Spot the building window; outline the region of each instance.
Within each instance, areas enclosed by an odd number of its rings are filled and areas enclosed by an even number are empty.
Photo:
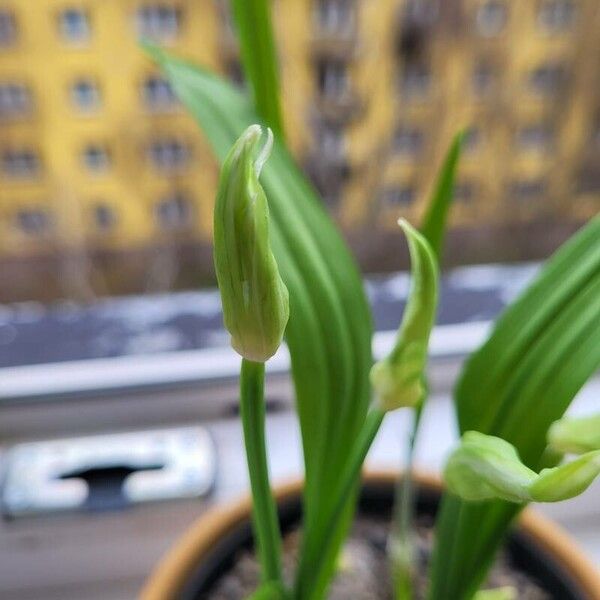
[[[476,14],[476,27],[479,34],[486,37],[491,37],[499,35],[505,27],[507,20],[507,6],[502,0],[488,0],[479,7]]]
[[[391,187],[384,190],[381,195],[381,200],[384,205],[392,207],[404,206],[408,206],[414,203],[416,195],[415,189],[413,185],[407,184],[396,187]]]
[[[83,163],[88,170],[95,173],[107,171],[110,165],[110,156],[105,146],[94,144],[90,144],[84,148],[82,155]]]
[[[178,104],[178,100],[174,93],[169,81],[161,76],[149,76],[143,83],[141,91],[143,102],[148,109],[158,111],[171,109]]]
[[[93,112],[99,108],[101,103],[100,93],[98,87],[95,82],[89,79],[79,79],[72,84],[71,89],[71,99],[74,106],[82,112]]]
[[[22,232],[28,235],[37,236],[42,235],[49,232],[51,226],[50,217],[46,210],[39,208],[20,209],[16,215],[16,219],[17,225]]]
[[[21,117],[30,114],[32,106],[31,94],[29,88],[22,84],[12,83],[0,84],[0,118],[7,119]]]
[[[520,128],[517,132],[516,138],[517,144],[521,150],[539,152],[547,151],[551,146],[553,139],[553,133],[550,127],[545,124],[535,124]]]
[[[179,8],[166,4],[151,4],[139,8],[136,16],[138,34],[142,37],[152,38],[158,40],[169,40],[175,38],[179,33],[181,16],[181,12]]]
[[[87,41],[90,36],[90,27],[87,13],[84,9],[78,8],[68,8],[60,12],[58,19],[59,32],[63,39],[69,42],[81,43]]]
[[[528,179],[513,181],[509,189],[511,197],[519,201],[535,200],[541,196],[546,192],[546,184],[544,180],[535,178],[537,179]]]
[[[323,125],[317,129],[318,155],[329,163],[338,163],[344,160],[346,147],[344,132],[340,127],[334,127]]]
[[[405,66],[401,80],[401,94],[408,100],[419,100],[424,98],[429,94],[431,85],[431,73],[429,69],[426,65],[418,63],[410,63]]]
[[[27,149],[20,149],[18,150],[5,150],[2,156],[2,161],[3,171],[8,177],[17,178],[28,178],[35,177],[38,173],[40,169],[40,161],[39,157],[33,150]]]
[[[482,136],[481,129],[478,127],[474,126],[467,129],[464,135],[462,143],[462,147],[466,153],[471,153],[475,152],[479,149],[481,145]]]
[[[462,181],[458,182],[454,185],[453,196],[454,201],[464,203],[469,203],[473,200],[475,193],[475,187],[473,183],[469,181]]]
[[[156,217],[159,224],[162,228],[170,230],[177,229],[187,226],[191,223],[192,212],[192,205],[188,197],[184,194],[180,192],[175,192],[167,196],[157,203],[155,210]]]
[[[243,71],[242,66],[239,60],[235,59],[231,59],[226,63],[225,68],[225,73],[229,80],[237,86],[240,87],[245,87],[245,80]]]
[[[565,82],[566,74],[564,66],[555,64],[546,64],[539,67],[532,72],[529,77],[529,84],[532,91],[536,94],[542,96],[547,96],[556,93],[562,86]]]
[[[316,16],[319,27],[323,32],[334,33],[347,32],[354,26],[355,4],[353,0],[317,0]]]
[[[549,33],[559,33],[571,29],[574,23],[576,11],[573,0],[543,0],[540,5],[538,13],[538,23],[541,29]]]
[[[7,47],[13,45],[16,39],[16,25],[13,13],[4,9],[0,9],[0,47]]]
[[[421,153],[424,145],[424,136],[422,130],[408,126],[400,126],[396,131],[393,141],[393,148],[394,152],[400,155],[408,157],[414,157]]]
[[[323,59],[318,62],[317,69],[317,80],[320,93],[323,97],[332,99],[341,97],[347,93],[349,85],[348,76],[347,65],[344,61],[328,59]]]
[[[481,97],[489,95],[492,91],[495,85],[495,80],[496,78],[494,68],[490,65],[485,63],[481,63],[476,65],[473,71],[472,78],[472,87],[475,95]]]
[[[191,151],[188,145],[176,139],[161,139],[151,143],[148,150],[149,157],[151,161],[156,169],[168,171],[182,168],[186,166],[191,156]]]
[[[115,211],[112,207],[105,203],[100,202],[93,205],[93,218],[94,224],[97,230],[103,232],[107,232],[114,228],[117,220]]]

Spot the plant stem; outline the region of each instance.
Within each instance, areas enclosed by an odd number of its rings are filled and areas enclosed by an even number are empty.
[[[241,418],[243,427],[245,447],[253,500],[253,522],[259,557],[261,565],[263,582],[272,581],[281,582],[281,535],[279,527],[276,505],[270,489],[265,440],[265,423],[264,376],[265,368],[264,363],[254,362],[242,358],[240,382],[241,402]]]
[[[378,408],[372,408],[368,414],[347,462],[340,475],[339,482],[332,497],[329,510],[317,515],[314,529],[322,533],[318,539],[319,544],[310,548],[306,547],[301,559],[296,582],[295,597],[301,600],[307,600],[311,598],[315,587],[319,580],[324,559],[328,554],[328,549],[332,541],[332,536],[336,528],[337,520],[342,517],[344,507],[356,484],[362,465],[385,416],[385,412]]]
[[[277,58],[274,35],[271,20],[271,11],[270,0],[231,0],[240,46],[240,52],[244,73],[252,89],[255,108],[258,114],[277,136],[283,140],[284,136],[283,122],[281,114],[279,80]]]
[[[414,544],[412,523],[414,511],[413,469],[416,438],[421,418],[423,403],[413,413],[412,430],[408,442],[406,454],[406,465],[404,475],[396,482],[396,487],[392,526],[388,543],[394,586],[394,593],[396,600],[411,600],[413,596],[413,588],[412,581],[414,554]]]

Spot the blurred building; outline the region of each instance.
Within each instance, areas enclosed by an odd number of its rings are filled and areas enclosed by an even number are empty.
[[[600,208],[600,8],[595,0],[274,0],[288,134],[292,149],[320,191],[368,269],[397,268],[402,245],[394,223],[399,213],[418,223],[435,172],[453,134],[460,126],[469,128],[457,186],[449,254],[451,262],[532,258],[545,254]],[[217,0],[0,0],[0,299],[47,297],[167,289],[176,285],[194,285],[211,274],[210,244],[212,203],[218,171],[207,144],[173,94],[168,83],[137,48],[141,35],[221,72],[243,85],[237,47],[226,2]]]

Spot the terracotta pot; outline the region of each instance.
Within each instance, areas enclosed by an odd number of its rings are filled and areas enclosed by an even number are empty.
[[[213,509],[197,520],[190,529],[160,562],[145,585],[141,595],[141,600],[192,600],[230,567],[235,554],[240,548],[250,546],[252,537],[250,521],[251,499],[247,497],[230,505]],[[533,575],[553,592],[554,597],[575,600],[600,600],[600,574],[564,531],[547,519],[528,509],[521,514],[518,530],[509,539],[509,551],[513,559],[525,571]],[[396,472],[371,472],[365,476],[359,507],[360,512],[383,514],[390,511]],[[276,494],[283,529],[298,523],[301,513],[302,481],[297,481],[277,488]],[[417,474],[418,492],[418,510],[434,512],[439,500],[442,487],[438,478],[429,475]]]

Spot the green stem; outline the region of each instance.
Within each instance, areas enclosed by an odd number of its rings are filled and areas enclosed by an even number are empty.
[[[362,465],[385,416],[385,412],[378,408],[374,408],[369,411],[349,458],[340,474],[337,487],[332,495],[332,501],[329,510],[323,512],[316,516],[315,530],[323,534],[312,538],[317,542],[310,547],[306,546],[302,555],[297,577],[294,597],[300,600],[308,600],[312,598],[313,590],[320,577],[329,546],[333,541],[333,534],[337,528],[337,522],[343,515],[345,506],[355,487]]]
[[[389,542],[391,563],[394,586],[395,600],[412,600],[413,594],[412,575],[413,571],[414,549],[412,525],[414,505],[413,467],[417,432],[421,419],[423,402],[415,411],[406,454],[406,465],[403,477],[397,480],[392,525]]]
[[[279,80],[276,48],[271,18],[270,0],[232,0],[232,5],[240,46],[240,53],[245,75],[252,89],[255,108],[258,114],[277,136],[283,139],[284,135],[283,123],[281,114]]]
[[[279,527],[276,504],[272,495],[269,480],[265,439],[265,423],[264,378],[265,364],[242,359],[240,383],[241,401],[241,416],[253,501],[253,522],[262,572],[262,582],[272,581],[281,582],[281,535]]]

